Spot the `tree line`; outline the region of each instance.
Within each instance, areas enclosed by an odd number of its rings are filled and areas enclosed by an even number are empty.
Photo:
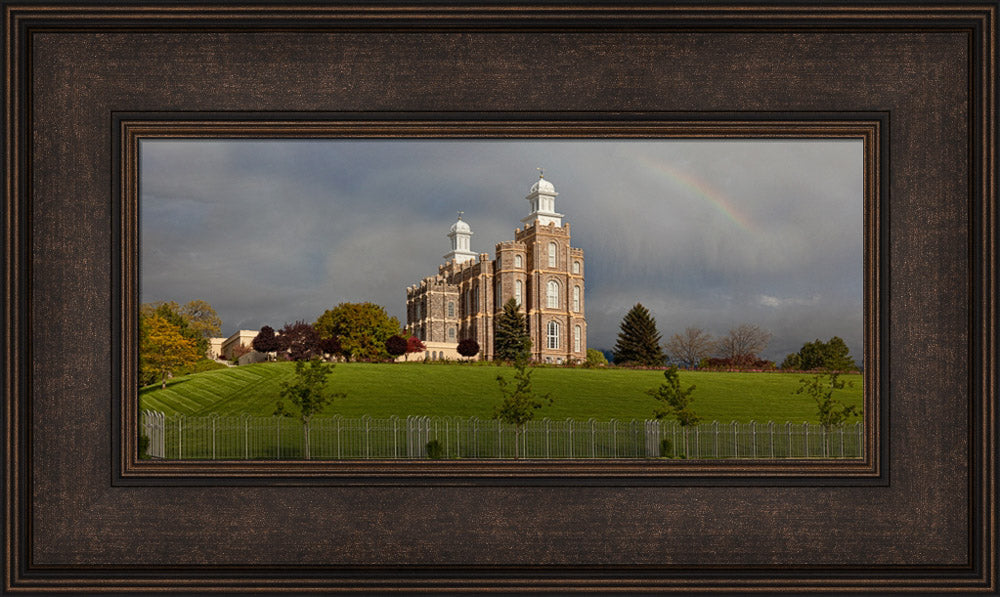
[[[315,357],[348,361],[380,362],[393,361],[400,356],[426,351],[426,345],[416,336],[406,336],[397,318],[389,316],[382,306],[369,302],[359,303],[341,303],[334,308],[326,311],[312,324],[301,321],[288,324],[276,332],[271,326],[263,326],[251,345],[252,349],[262,353],[277,353],[279,358],[295,361],[308,361]],[[457,352],[464,357],[473,357],[480,352],[479,344],[473,339],[464,339],[457,345]]]
[[[284,360],[305,362],[313,359],[376,362],[391,361],[400,356],[426,351],[426,346],[417,336],[406,336],[398,319],[389,316],[382,306],[369,302],[359,303],[342,303],[324,312],[315,322],[295,321],[276,330],[268,325],[263,325],[251,344],[234,347],[230,358],[234,361],[253,350]],[[143,304],[140,309],[139,326],[140,385],[146,385],[158,380],[164,388],[169,377],[223,366],[207,358],[209,338],[221,335],[221,319],[206,300],[193,300],[183,306],[171,301],[161,301]],[[457,351],[462,357],[471,358],[481,351],[476,339],[467,338],[458,343]]]
[[[612,352],[614,364],[649,367],[662,367],[668,362],[687,368],[712,369],[774,369],[776,364],[759,356],[766,348],[773,336],[770,332],[754,324],[744,323],[732,328],[723,336],[717,338],[700,327],[688,327],[682,332],[674,334],[663,343],[654,318],[647,308],[637,302],[622,320],[616,344]],[[815,370],[854,371],[858,369],[845,342],[840,337],[835,336],[825,342],[818,339],[812,342],[806,342],[798,352],[787,355],[779,367],[784,370]]]
[[[342,303],[326,311],[312,324],[302,321],[286,323],[279,331],[268,325],[262,327],[250,346],[238,346],[233,353],[234,360],[251,350],[274,355],[280,360],[307,361],[312,359],[377,362],[396,360],[399,356],[426,351],[426,346],[418,337],[405,335],[398,319],[389,316],[381,305],[365,303]],[[623,318],[612,355],[615,365],[661,367],[669,363],[686,368],[715,369],[774,369],[776,364],[759,356],[766,348],[772,336],[770,332],[756,325],[745,323],[733,328],[717,339],[702,328],[690,327],[663,342],[654,318],[647,308],[637,303]],[[208,338],[221,334],[221,320],[209,303],[203,300],[193,300],[182,306],[175,302],[144,303],[140,310],[140,382],[144,385],[159,379],[164,388],[169,376],[195,372],[202,363],[212,364],[206,357]],[[818,339],[805,343],[798,352],[787,355],[779,367],[784,370],[814,370],[855,371],[857,367],[844,341],[835,335],[825,342]],[[513,363],[530,358],[531,345],[524,314],[512,298],[504,306],[495,323],[494,360]],[[482,349],[474,338],[465,338],[458,343],[457,352],[468,359],[477,355]],[[608,362],[600,351],[589,349],[584,366],[604,366]]]

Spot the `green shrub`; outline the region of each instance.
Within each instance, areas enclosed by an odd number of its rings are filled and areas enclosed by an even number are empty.
[[[608,360],[602,352],[595,349],[588,349],[586,355],[586,359],[584,363],[584,367],[591,368],[601,366],[608,366]]]
[[[150,442],[150,438],[144,434],[140,434],[138,441],[138,455],[139,459],[149,459],[148,450]]]
[[[445,454],[444,447],[439,440],[435,439],[430,441],[426,444],[426,450],[428,458],[433,459],[439,459],[443,458]]]
[[[673,458],[686,459],[686,454],[682,453],[676,453],[675,454],[671,439],[665,438],[660,441],[660,456],[664,458]]]

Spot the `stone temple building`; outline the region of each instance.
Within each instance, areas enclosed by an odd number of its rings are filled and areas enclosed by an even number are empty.
[[[502,312],[504,303],[514,297],[526,315],[532,346],[532,358],[538,361],[556,363],[585,359],[587,347],[586,337],[584,259],[583,250],[571,246],[570,224],[562,222],[563,214],[555,212],[556,191],[554,185],[540,175],[525,198],[530,204],[530,213],[521,220],[524,226],[515,230],[514,239],[495,244],[495,258],[491,260],[488,253],[475,253],[471,244],[473,232],[461,213],[448,234],[452,246],[437,274],[407,288],[407,332],[424,341],[432,358],[439,355],[453,355],[458,342],[467,338],[474,338],[480,346],[479,358],[492,359],[494,354],[494,322]]]

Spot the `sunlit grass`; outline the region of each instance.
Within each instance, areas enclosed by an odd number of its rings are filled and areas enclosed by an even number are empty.
[[[496,375],[512,376],[510,366],[477,366],[466,364],[391,363],[387,364],[337,363],[326,389],[330,392],[345,392],[347,398],[336,398],[321,415],[388,417],[413,415],[430,416],[490,417],[500,398]],[[257,364],[204,372],[169,380],[165,390],[156,385],[140,390],[140,407],[172,414],[203,415],[209,414],[270,416],[274,411],[282,382],[291,379],[295,369],[291,362]],[[658,403],[645,392],[663,381],[663,371],[542,367],[533,369],[534,388],[541,393],[551,393],[554,403],[537,411],[537,417],[609,420],[650,419]],[[681,371],[681,384],[695,386],[693,409],[706,421],[817,422],[815,404],[808,396],[794,394],[804,373],[709,372]],[[836,394],[847,404],[862,405],[862,376],[848,375],[852,385]]]

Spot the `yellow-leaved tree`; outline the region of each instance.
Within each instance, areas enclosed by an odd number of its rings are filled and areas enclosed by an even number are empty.
[[[143,318],[140,345],[140,365],[142,370],[156,373],[161,380],[161,387],[165,389],[167,377],[176,369],[194,364],[201,356],[196,341],[181,334],[181,328],[156,313],[148,317]]]

